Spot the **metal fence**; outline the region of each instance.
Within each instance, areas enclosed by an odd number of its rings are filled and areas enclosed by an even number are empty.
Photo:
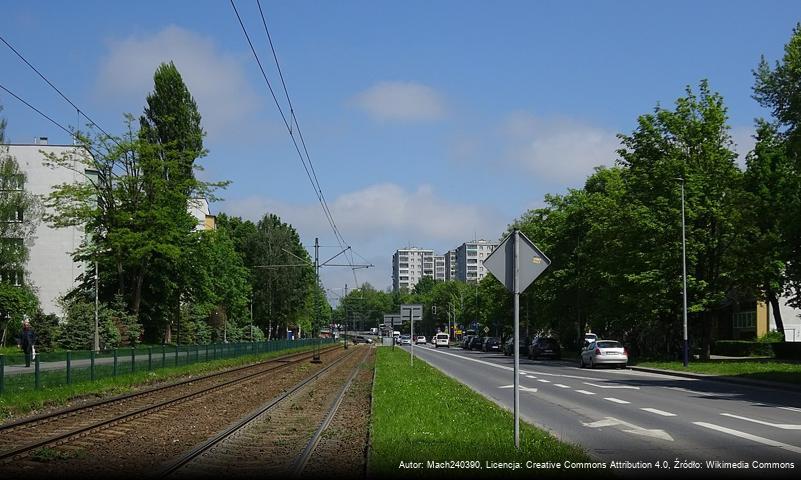
[[[0,395],[16,393],[28,390],[60,386],[128,374],[140,371],[152,371],[160,369],[235,357],[290,350],[315,345],[324,345],[335,343],[336,339],[302,339],[298,340],[275,340],[260,342],[230,343],[219,343],[199,345],[185,345],[143,346],[132,348],[120,348],[99,352],[90,350],[50,352],[37,353],[36,358],[30,361],[30,366],[26,367],[25,355],[21,352],[13,355],[0,355]]]

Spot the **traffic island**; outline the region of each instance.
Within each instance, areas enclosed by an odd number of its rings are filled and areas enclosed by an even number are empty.
[[[515,451],[513,440],[513,414],[499,407],[464,385],[446,376],[418,358],[410,367],[409,354],[401,349],[379,348],[377,353],[371,423],[371,445],[368,462],[368,478],[404,476],[423,477],[444,476],[456,477],[543,476],[575,475],[575,470],[564,464],[590,464],[593,460],[579,447],[559,441],[549,433],[522,422],[520,426],[520,451]]]

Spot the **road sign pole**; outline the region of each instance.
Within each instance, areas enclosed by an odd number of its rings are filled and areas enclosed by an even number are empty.
[[[514,235],[514,389],[514,438],[515,448],[519,450],[520,445],[519,442],[519,353],[520,351],[519,318],[519,232],[516,228],[513,233]]]
[[[409,313],[411,329],[411,345],[410,366],[413,367],[414,351],[414,342],[415,344],[414,335],[414,319],[412,313],[412,309],[409,309]]]

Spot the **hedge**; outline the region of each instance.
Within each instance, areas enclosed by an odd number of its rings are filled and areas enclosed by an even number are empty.
[[[801,342],[784,342],[780,343],[775,343],[771,344],[775,355],[775,358],[785,360],[801,360]]]

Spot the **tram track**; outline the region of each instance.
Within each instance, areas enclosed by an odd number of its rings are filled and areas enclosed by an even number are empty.
[[[95,402],[25,419],[0,426],[0,465],[24,457],[42,448],[57,446],[100,433],[118,425],[162,411],[179,404],[187,402],[249,382],[257,381],[266,375],[277,372],[312,358],[313,352],[298,352],[251,365],[230,369]],[[324,355],[332,352],[341,351],[341,347],[333,346],[320,351]]]
[[[215,436],[168,463],[158,474],[157,478],[189,478],[218,476],[222,473],[235,478],[248,478],[253,475],[275,473],[301,475],[336,414],[354,380],[374,350],[366,346],[362,355],[361,349],[355,349],[323,369],[303,379],[285,392],[262,405]]]

